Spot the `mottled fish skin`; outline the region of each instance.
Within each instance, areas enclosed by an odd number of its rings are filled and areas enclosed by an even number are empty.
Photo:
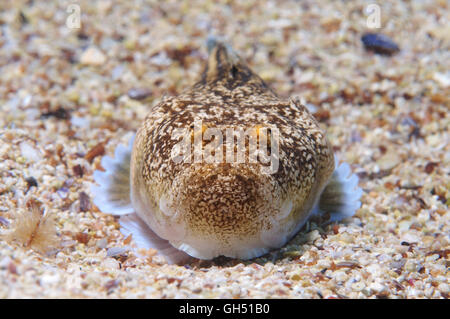
[[[334,170],[334,159],[332,149],[317,122],[307,109],[297,101],[280,99],[227,45],[220,42],[214,44],[200,81],[187,91],[175,97],[168,97],[152,108],[136,135],[131,160],[131,200],[138,215],[160,236],[194,257],[206,259],[221,255],[246,259],[258,256],[274,248],[280,247],[296,233],[309,216],[311,210]],[[276,127],[280,133],[278,170],[274,173],[261,173],[261,163],[176,163],[171,158],[171,151],[180,140],[171,138],[174,128],[188,128],[193,131],[193,122],[200,119],[203,125],[220,129],[224,133],[227,127]]]

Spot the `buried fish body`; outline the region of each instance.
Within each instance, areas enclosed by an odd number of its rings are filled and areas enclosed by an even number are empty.
[[[282,246],[297,233],[311,215],[329,212],[333,221],[353,215],[360,205],[361,190],[357,186],[357,177],[351,174],[347,164],[338,165],[327,139],[314,118],[304,106],[296,100],[282,100],[265,84],[227,44],[211,38],[208,43],[210,55],[200,81],[187,91],[175,97],[165,98],[151,110],[128,147],[120,145],[116,150],[114,159],[103,157],[102,162],[105,172],[94,171],[94,179],[99,185],[92,188],[95,203],[103,212],[119,215],[123,234],[132,234],[139,247],[156,248],[169,262],[180,263],[192,257],[210,259],[221,255],[235,258],[248,259],[260,256],[271,250]]]

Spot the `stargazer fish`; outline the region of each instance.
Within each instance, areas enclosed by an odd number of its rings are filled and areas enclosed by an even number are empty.
[[[295,99],[282,100],[247,65],[228,44],[214,38],[208,41],[209,57],[199,82],[179,96],[165,98],[152,108],[128,146],[118,145],[113,158],[106,156],[100,161],[105,171],[94,171],[94,179],[98,186],[92,186],[93,201],[102,212],[120,216],[121,231],[126,235],[131,234],[138,247],[155,248],[171,263],[185,263],[189,258],[210,259],[221,255],[241,259],[251,259],[283,246],[294,236],[312,215],[329,212],[331,221],[337,221],[353,215],[360,206],[361,189],[357,186],[358,180],[346,163],[339,164],[325,135],[308,109]]]

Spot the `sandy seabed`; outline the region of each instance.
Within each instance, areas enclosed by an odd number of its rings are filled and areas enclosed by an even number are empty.
[[[263,2],[203,1],[158,2],[132,1],[79,1],[77,8],[70,7],[71,1],[2,1],[0,5],[0,224],[0,298],[409,298],[449,298],[449,253],[450,151],[449,140],[450,30],[448,1],[380,1],[381,29],[367,29],[366,2],[310,1]],[[102,156],[111,156],[118,143],[126,143],[150,109],[162,96],[180,93],[196,81],[206,59],[205,39],[210,32],[224,36],[258,74],[283,97],[296,96],[302,98],[315,115],[340,158],[348,162],[359,177],[363,191],[362,206],[352,218],[332,224],[317,219],[310,221],[288,245],[260,258],[244,261],[221,258],[211,261],[197,261],[185,266],[169,265],[151,249],[138,254],[129,249],[134,241],[121,235],[116,217],[101,213],[93,204],[89,188],[94,170],[99,169]],[[364,49],[360,37],[367,31],[382,33],[392,38],[402,49],[392,56],[377,55]],[[6,234],[28,228],[22,223],[40,215],[40,209],[46,211],[48,238],[28,240]],[[79,8],[81,15],[80,29],[72,16]]]

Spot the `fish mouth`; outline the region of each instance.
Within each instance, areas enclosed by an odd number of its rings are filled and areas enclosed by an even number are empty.
[[[224,248],[219,246],[206,243],[200,244],[198,243],[194,246],[190,244],[186,243],[176,243],[170,242],[174,247],[186,253],[191,256],[199,259],[208,260],[221,256],[232,258],[236,258],[246,260],[259,257],[269,252],[271,248],[265,247],[252,247],[244,246]]]
[[[279,189],[272,176],[261,174],[259,166],[237,165],[219,164],[221,165],[200,165],[194,169],[183,173],[173,183],[171,188],[157,199],[156,203],[148,201],[149,196],[145,193],[133,192],[134,196],[133,204],[138,214],[157,235],[170,243],[173,247],[199,259],[212,259],[219,256],[242,259],[250,259],[258,257],[285,244],[290,237],[292,229],[292,218],[293,204],[281,198]]]
[[[259,225],[255,225],[252,231],[244,234],[242,233],[229,235],[229,233],[223,232],[211,234],[202,234],[190,233],[180,241],[169,241],[174,247],[184,252],[193,257],[200,259],[212,259],[219,256],[242,259],[245,260],[259,257],[274,249],[282,247],[292,236],[297,228],[290,217],[293,207],[292,201],[286,201],[277,212],[277,214],[267,218],[267,222]]]
[[[176,248],[183,251],[192,256],[201,259],[210,259],[220,256],[243,259],[251,259],[262,255],[284,244],[288,238],[289,227],[284,226],[293,208],[292,202],[286,203],[280,200],[278,190],[271,181],[269,175],[261,175],[257,166],[253,170],[246,166],[217,165],[208,167],[202,167],[190,174],[177,190],[177,195],[171,205],[165,204],[159,206],[163,214],[173,216],[177,211],[178,221],[183,224],[184,232],[183,238],[165,238]]]

